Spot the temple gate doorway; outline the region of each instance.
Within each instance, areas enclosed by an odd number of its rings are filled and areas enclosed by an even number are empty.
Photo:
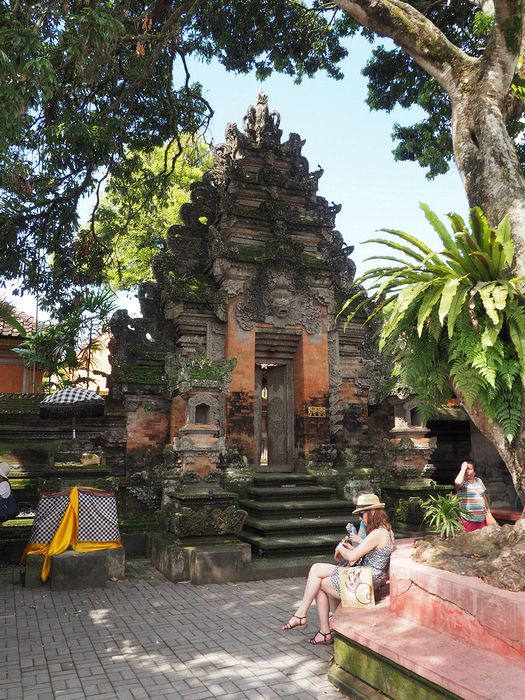
[[[302,333],[300,329],[258,327],[255,334],[255,396],[254,419],[254,438],[255,466],[258,471],[277,472],[294,471],[294,361]]]
[[[257,399],[255,409],[255,434],[258,471],[279,472],[293,470],[293,448],[294,444],[293,425],[293,371],[291,363],[277,364],[262,363],[256,366],[256,393]]]

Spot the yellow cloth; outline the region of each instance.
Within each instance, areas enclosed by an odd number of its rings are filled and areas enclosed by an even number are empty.
[[[69,503],[61,522],[55,533],[51,543],[31,543],[26,546],[22,556],[23,564],[28,554],[44,554],[44,560],[41,573],[42,582],[46,582],[49,577],[51,568],[51,557],[65,551],[70,547],[79,552],[85,552],[122,547],[122,541],[100,542],[77,541],[78,529],[78,508],[79,500],[78,487],[73,487],[70,492]]]

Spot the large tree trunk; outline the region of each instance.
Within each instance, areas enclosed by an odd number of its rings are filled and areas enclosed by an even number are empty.
[[[334,0],[334,2],[358,22],[381,36],[388,36],[443,88],[450,97],[452,112],[452,133],[455,159],[464,184],[470,206],[479,206],[487,216],[491,225],[496,226],[506,214],[509,218],[515,247],[514,273],[525,276],[525,178],[519,164],[515,145],[507,131],[507,120],[523,113],[523,104],[513,98],[511,87],[516,71],[523,72],[522,60],[525,55],[525,5],[515,0],[493,0],[494,23],[482,55],[475,57],[466,53],[450,41],[428,17],[403,0]],[[496,446],[512,477],[517,492],[525,507],[525,402],[522,408],[522,426],[511,446],[500,427],[489,420],[483,409],[475,406],[467,411],[482,434]]]
[[[479,206],[487,216],[492,226],[497,225],[506,214],[509,218],[516,252],[514,269],[517,275],[525,275],[525,178],[519,163],[514,143],[508,134],[504,117],[498,105],[498,99],[477,93],[476,95],[452,95],[452,131],[455,159],[464,184],[470,207]]]

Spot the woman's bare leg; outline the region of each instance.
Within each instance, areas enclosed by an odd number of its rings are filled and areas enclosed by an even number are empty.
[[[330,564],[316,563],[310,569],[308,576],[302,601],[295,614],[290,620],[287,626],[283,626],[283,628],[290,629],[294,627],[306,624],[298,621],[305,618],[312,603],[321,589],[321,586],[324,579],[329,579],[335,567]]]
[[[340,598],[332,584],[330,578],[322,580],[321,589],[328,597],[330,611],[334,612],[340,604]]]
[[[341,601],[337,596],[337,591],[333,586],[329,577],[322,579],[320,589],[315,599],[318,611],[320,625],[319,630],[309,641],[312,644],[328,644],[332,642],[333,638],[332,632],[330,627],[329,618],[330,609],[335,610]]]
[[[330,632],[329,621],[330,604],[328,595],[324,591],[320,589],[317,594],[315,599],[319,621],[320,626],[319,629],[322,634],[327,634]]]

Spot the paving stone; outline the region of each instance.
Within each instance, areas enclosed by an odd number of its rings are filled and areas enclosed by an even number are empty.
[[[104,700],[112,698],[119,700],[202,700],[216,698],[234,700],[286,698],[340,700],[341,694],[326,681],[327,664],[332,652],[331,647],[313,648],[306,644],[307,633],[281,633],[279,629],[300,596],[304,580],[294,580],[197,586],[187,583],[172,584],[144,561],[129,561],[127,567],[126,580],[99,590],[51,591],[47,589],[22,589],[16,575],[1,577],[0,608],[5,613],[0,652],[0,700]],[[315,613],[309,621],[315,626]]]

